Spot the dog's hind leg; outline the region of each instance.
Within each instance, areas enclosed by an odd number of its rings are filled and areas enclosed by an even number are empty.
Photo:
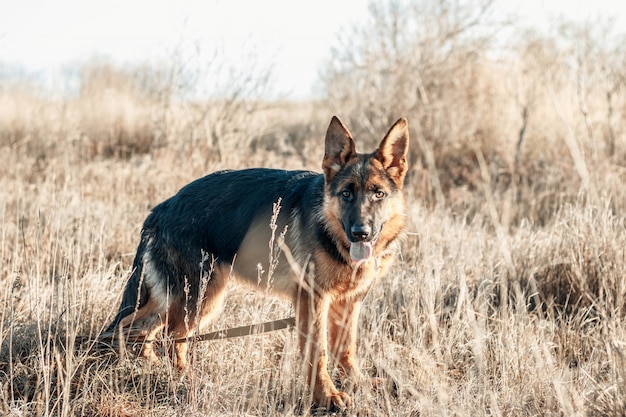
[[[158,332],[164,327],[164,323],[159,320],[157,324],[156,322],[149,330],[144,343],[141,355],[152,362],[159,363],[160,360],[154,349],[153,343],[155,339]]]
[[[204,327],[221,307],[226,291],[226,285],[228,281],[229,273],[229,268],[216,267],[210,276],[210,278],[204,287],[199,289],[204,292],[201,299],[195,306],[189,305],[182,305],[178,303],[172,305],[169,314],[169,328],[170,336],[175,339],[184,339],[191,338],[198,328]],[[188,352],[189,344],[186,340],[184,341],[175,342],[174,348],[176,359],[176,367],[183,370],[188,364]],[[191,302],[196,301],[193,297]]]
[[[139,331],[144,340],[144,344],[142,350],[142,356],[154,362],[160,361],[153,348],[153,342],[158,332],[164,327],[163,318],[162,316],[164,312],[160,311],[162,307],[161,303],[154,299],[151,299],[134,313],[123,318],[118,325],[121,333],[120,337],[123,337],[123,332],[127,330],[132,338],[134,332]]]

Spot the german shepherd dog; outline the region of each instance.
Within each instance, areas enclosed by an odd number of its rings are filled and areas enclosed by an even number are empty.
[[[337,117],[333,117],[326,132],[323,174],[262,168],[217,172],[190,183],[173,196],[155,207],[144,223],[132,273],[125,288],[119,311],[109,328],[121,336],[125,331],[139,331],[146,339],[142,353],[148,359],[158,360],[151,343],[163,328],[175,339],[174,349],[177,368],[186,368],[188,345],[184,338],[189,337],[215,313],[222,301],[228,279],[232,276],[292,299],[306,379],[312,391],[312,400],[318,405],[343,408],[351,404],[350,396],[335,387],[327,369],[328,354],[338,367],[341,376],[354,384],[363,378],[355,360],[357,321],[362,301],[374,279],[387,271],[397,251],[397,238],[401,235],[406,223],[406,208],[402,192],[407,166],[406,158],[409,139],[407,119],[400,119],[392,126],[376,150],[365,154],[357,153],[352,135]]]

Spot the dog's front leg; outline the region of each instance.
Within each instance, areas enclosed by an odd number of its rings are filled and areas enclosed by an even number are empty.
[[[343,409],[350,405],[352,399],[344,392],[338,391],[331,380],[327,367],[328,363],[327,354],[327,325],[330,296],[311,295],[307,290],[301,289],[294,305],[297,313],[297,326],[299,334],[299,342],[302,355],[306,380],[312,392],[313,402],[319,405],[327,407],[335,407]]]
[[[329,310],[329,344],[331,348],[331,354],[339,368],[343,377],[348,379],[349,383],[358,383],[364,378],[355,361],[354,357],[356,350],[358,319],[362,303],[360,297],[356,299],[352,298],[348,299],[334,300],[331,304]]]

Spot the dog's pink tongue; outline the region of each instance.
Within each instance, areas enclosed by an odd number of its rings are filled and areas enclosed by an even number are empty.
[[[373,244],[370,242],[351,242],[350,247],[350,253],[351,259],[355,262],[360,262],[358,261],[366,260],[372,256],[373,252]]]

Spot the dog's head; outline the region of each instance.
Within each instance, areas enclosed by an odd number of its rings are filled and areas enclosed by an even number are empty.
[[[376,150],[369,154],[357,153],[352,135],[337,117],[333,117],[328,128],[325,141],[325,154],[322,165],[325,178],[325,214],[335,219],[340,224],[353,261],[368,260],[374,253],[377,243],[380,239],[387,241],[393,240],[405,225],[405,211],[402,190],[407,169],[407,156],[409,137],[407,119],[401,118],[389,130]]]

